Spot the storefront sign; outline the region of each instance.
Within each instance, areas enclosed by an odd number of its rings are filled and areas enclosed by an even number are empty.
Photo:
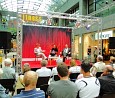
[[[21,16],[22,20],[24,20],[26,22],[41,22],[42,18],[41,16],[32,15],[26,14],[22,14]]]
[[[107,31],[100,33],[95,33],[95,40],[102,39],[109,39],[109,37],[113,37],[113,31]],[[98,35],[99,34],[99,37]]]

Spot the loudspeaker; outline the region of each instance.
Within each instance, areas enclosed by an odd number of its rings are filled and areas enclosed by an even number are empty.
[[[10,32],[0,31],[0,49],[11,49],[11,33]]]
[[[109,37],[109,49],[115,49],[115,37]]]

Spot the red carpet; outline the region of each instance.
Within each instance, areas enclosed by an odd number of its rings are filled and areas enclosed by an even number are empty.
[[[23,58],[22,61],[22,65],[25,63],[29,63],[31,68],[40,68],[41,67],[40,63],[41,59],[40,58],[37,60],[34,58]],[[56,60],[48,60],[48,64],[47,67],[55,67],[56,65]],[[70,64],[70,60],[66,60],[65,62],[67,65],[68,67]],[[76,65],[80,65],[82,63],[78,60],[76,60]]]

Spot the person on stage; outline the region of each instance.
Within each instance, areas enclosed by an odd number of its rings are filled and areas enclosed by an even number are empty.
[[[65,47],[62,52],[63,60],[64,63],[65,61],[66,58],[71,56],[71,50],[66,43]]]
[[[89,63],[91,60],[91,46],[89,46],[87,50],[87,52]]]
[[[37,57],[41,55],[43,58],[43,59],[47,59],[47,58],[43,52],[45,52],[41,49],[40,44],[37,43],[35,49],[34,47],[34,52],[36,56]]]
[[[50,56],[57,56],[58,50],[57,46],[55,45],[53,45],[53,47],[50,52]]]

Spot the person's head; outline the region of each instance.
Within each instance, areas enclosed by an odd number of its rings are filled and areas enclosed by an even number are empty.
[[[71,59],[70,64],[71,67],[76,66],[76,62],[75,59]]]
[[[37,81],[38,77],[37,73],[33,71],[28,71],[24,74],[24,78],[23,81],[25,86],[25,90],[26,88],[30,89],[28,90],[36,88]]]
[[[59,64],[63,62],[62,58],[59,57],[56,61],[58,67],[58,63]]]
[[[59,77],[63,78],[61,77],[68,77],[69,72],[67,67],[65,63],[61,63],[57,66],[57,70]]]
[[[4,60],[4,65],[8,67],[11,67],[12,65],[12,60],[9,58],[8,58]]]
[[[54,43],[53,48],[56,48],[56,45]]]
[[[110,61],[111,63],[115,63],[115,57],[111,56],[110,59]]]
[[[42,59],[41,64],[42,67],[46,67],[48,63],[47,60],[43,60]]]
[[[40,44],[38,43],[36,43],[36,47],[40,47]]]
[[[65,47],[68,48],[68,45],[66,43]]]
[[[31,70],[29,63],[24,63],[23,68],[23,73],[24,73]]]
[[[89,73],[90,73],[91,64],[86,62],[83,62],[81,65],[81,72],[82,74]]]
[[[103,75],[106,75],[112,72],[113,72],[113,67],[110,65],[106,65],[104,71],[103,70]]]
[[[97,57],[97,62],[103,61],[103,56],[99,55]]]

